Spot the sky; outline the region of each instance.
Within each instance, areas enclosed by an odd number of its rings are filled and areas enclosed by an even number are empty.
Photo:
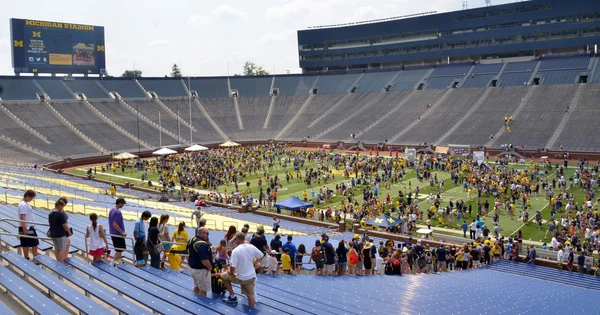
[[[262,66],[271,73],[300,73],[298,58],[297,31],[313,26],[346,23],[432,11],[443,12],[462,10],[463,0],[432,0],[426,1],[404,0],[234,0],[212,1],[184,0],[107,0],[101,1],[61,0],[57,1],[37,0],[25,0],[15,1],[3,0],[0,16],[0,75],[10,75],[14,73],[11,65],[10,18],[18,18],[105,26],[105,45],[107,70],[110,75],[118,76],[128,69],[142,70],[144,76],[163,76],[170,73],[172,65],[176,63],[180,65],[184,76],[220,76],[241,73],[245,61],[251,61]],[[469,8],[485,6],[485,0],[468,0]],[[492,0],[493,5],[514,2],[507,0]]]

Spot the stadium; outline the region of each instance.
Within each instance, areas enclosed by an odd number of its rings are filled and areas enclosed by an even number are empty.
[[[434,12],[348,24],[319,26],[297,31],[298,61],[303,73],[249,76],[107,77],[104,26],[30,20],[10,19],[14,76],[0,76],[0,194],[0,283],[1,314],[184,314],[211,313],[362,314],[375,311],[396,314],[518,313],[523,314],[596,313],[600,287],[598,277],[599,217],[597,204],[600,118],[600,2],[593,0],[533,0],[444,13]],[[179,230],[196,236],[195,210],[200,209],[215,251],[220,240],[230,241],[232,229],[261,237],[270,241],[292,235],[294,244],[306,245],[305,257],[300,256],[298,273],[256,276],[256,306],[241,284],[232,286],[240,302],[227,304],[217,292],[200,295],[188,261],[179,268],[168,268],[174,256],[164,252],[162,264],[139,267],[139,246],[132,234],[145,210],[168,220],[165,244],[179,245],[167,233]],[[127,235],[122,263],[115,265],[108,255],[92,262],[89,243],[90,213],[98,214],[98,223],[113,231],[109,214],[120,198],[128,200],[122,212]],[[324,270],[312,253],[330,242],[333,248],[353,247],[356,241],[358,252],[393,247],[372,257],[382,259],[377,268],[353,267],[354,274],[344,275],[336,249],[335,277],[314,276]],[[72,236],[66,250],[59,250],[53,236],[42,233],[51,225],[59,196],[69,199],[65,207]],[[36,226],[41,255],[31,258],[18,229],[25,225]],[[35,224],[21,213],[23,199],[33,207]],[[117,246],[112,235],[104,245],[113,249]],[[547,303],[568,297],[570,303]],[[26,200],[29,190],[34,190],[35,199]],[[419,261],[432,252],[432,262]]]

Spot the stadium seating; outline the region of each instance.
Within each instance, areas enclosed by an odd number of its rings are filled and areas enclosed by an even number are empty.
[[[109,80],[108,79],[96,81],[99,83],[109,92],[117,92],[123,98],[143,98],[148,97],[139,87],[134,80],[130,79],[119,79]]]
[[[273,133],[263,129],[265,121],[270,105],[271,97],[264,96],[262,97],[238,97],[238,104],[240,115],[242,119],[244,130],[234,134],[234,138],[239,139],[256,140],[271,139],[274,135]]]
[[[339,94],[329,94],[327,95],[313,95],[311,100],[301,112],[296,112],[297,118],[294,122],[280,138],[300,140],[306,137],[315,135],[317,133],[307,130],[307,126],[313,122],[335,106],[340,101],[345,97]]]
[[[473,74],[495,74],[499,73],[499,72],[503,66],[503,63],[485,64],[484,64],[479,63],[474,66],[472,71],[470,72]]]
[[[109,98],[109,95],[97,84],[95,80],[89,79],[75,78],[70,80],[64,80],[64,83],[70,88],[73,93],[83,93],[88,99],[101,98]]]
[[[60,156],[72,156],[92,154],[99,154],[98,150],[80,137],[60,121],[52,112],[44,102],[35,102],[30,102],[10,103],[4,102],[3,104],[7,109],[22,120],[23,122],[43,135],[52,143],[63,144],[69,144],[68,152],[60,145],[46,144],[36,148],[43,151]],[[34,143],[38,141],[30,135],[25,133],[23,143],[28,143],[27,138],[31,138]]]
[[[296,95],[307,95],[310,91],[314,84],[317,76],[284,75],[283,75],[281,76],[275,76],[274,88],[279,88],[279,95],[285,96]]]
[[[549,70],[558,70],[581,69],[587,69],[589,65],[590,61],[590,56],[586,55],[581,55],[579,56],[556,57],[550,56],[541,58],[541,64],[539,69],[540,71]]]
[[[238,122],[233,98],[229,97],[223,98],[201,98],[199,101],[208,114],[212,119],[221,129],[225,133],[230,136],[238,133],[240,130]]]
[[[302,106],[307,100],[310,96],[307,94],[303,94],[299,95],[293,95],[277,96],[275,100],[268,126],[268,130],[273,134],[277,134],[277,132],[281,131],[293,118],[298,112]],[[313,97],[317,97],[317,95],[313,95]]]
[[[467,74],[472,66],[471,64],[452,64],[448,65],[438,65],[434,70],[430,76],[431,77],[452,76],[456,77],[457,76],[463,76]]]
[[[245,97],[254,97],[269,96],[270,94],[271,84],[273,80],[273,76],[259,76],[257,77],[232,77],[228,80],[230,80],[231,89],[236,89],[238,92],[238,96]]]
[[[341,74],[321,75],[316,83],[315,82],[315,87],[318,88],[318,94],[341,94],[348,93],[354,87],[354,83],[358,80],[361,74],[355,73],[353,74]]]
[[[559,149],[562,145],[566,150],[579,151],[597,151],[600,146],[600,140],[598,136],[598,126],[600,126],[600,115],[596,114],[600,111],[600,107],[598,101],[600,97],[600,84],[589,84],[584,86],[579,99],[579,103],[577,109],[573,109],[570,117],[555,144],[553,149]]]
[[[446,91],[437,89],[435,90],[431,90],[415,91],[413,96],[405,103],[399,111],[400,115],[391,115],[381,121],[372,128],[358,136],[357,140],[363,141],[369,143],[376,143],[384,141],[386,139],[390,139],[404,129],[405,126],[418,119],[427,109],[428,104],[433,104],[440,99]],[[398,142],[393,142],[393,144],[398,144]]]
[[[520,86],[522,87],[504,87],[492,88],[488,95],[486,100],[471,114],[469,118],[465,121],[453,132],[444,140],[448,143],[457,144],[468,144],[472,146],[480,146],[484,145],[490,140],[489,136],[494,134],[503,127],[504,117],[511,116],[527,93],[528,87]]]
[[[62,101],[64,102],[52,101],[53,107],[59,111],[63,117],[64,117],[79,130],[110,152],[125,151],[131,150],[137,147],[137,142],[123,134],[110,124],[106,122],[101,118],[83,102],[79,101]]]
[[[185,121],[189,122],[189,107],[192,106],[192,118],[193,126],[196,131],[193,134],[193,141],[201,143],[216,143],[224,140],[214,128],[206,117],[199,110],[195,100],[190,101],[186,96],[185,98],[173,99],[161,99],[162,103],[170,109],[175,114],[179,113],[180,117]],[[180,123],[179,127],[182,134],[189,136],[189,128]]]
[[[503,72],[503,73],[518,72],[524,72],[528,71],[530,72],[534,70],[538,62],[537,60],[531,60],[533,61],[517,62],[511,62],[507,64]]]
[[[157,79],[152,78],[148,79],[137,79],[147,92],[154,91],[160,98],[169,97],[187,97],[187,93],[183,85],[183,82],[181,78],[163,79],[164,78]]]
[[[540,86],[534,91],[532,96],[523,109],[514,119],[511,125],[511,132],[505,132],[496,140],[496,145],[505,144],[512,144],[516,147],[523,146],[528,149],[537,149],[544,146],[553,134],[553,132],[564,116],[566,110],[574,96],[576,89],[569,85],[556,85],[554,86]]]
[[[390,82],[398,73],[398,71],[389,71],[385,72],[377,72],[365,73],[357,83],[358,91],[363,92],[381,92]]]
[[[4,89],[0,95],[1,100],[33,100],[37,99],[36,93],[40,93],[41,92],[34,84],[33,80],[24,78],[8,79],[10,78],[0,78],[0,86]]]
[[[396,140],[396,142],[406,144],[417,144],[425,142],[432,143],[438,139],[464,116],[471,106],[473,106],[482,95],[482,89],[457,89],[452,91],[448,98],[424,118],[419,121],[413,128]]]
[[[463,78],[463,76],[441,76],[439,77],[430,77],[426,80],[427,84],[426,85],[426,89],[445,89],[450,88],[454,81],[461,81]]]
[[[227,78],[223,77],[215,77],[213,78],[195,78],[189,80],[189,85],[191,86],[191,90],[196,90],[200,98],[209,98],[230,97],[230,91],[229,93]],[[185,80],[185,86],[188,87],[188,80]]]
[[[490,82],[496,75],[497,74],[471,74],[471,75],[467,77],[461,87],[462,88],[483,88],[488,87],[488,86]]]
[[[133,135],[137,137],[138,133],[138,122],[139,124],[139,138],[143,141],[153,146],[158,147],[160,143],[159,138],[159,130],[152,125],[142,119],[137,120],[137,116],[124,106],[115,100],[100,100],[96,101],[91,101],[92,105],[96,108],[113,122],[121,127]],[[162,135],[162,146],[178,144],[178,140],[164,133]],[[131,106],[135,109],[135,105]]]
[[[533,73],[529,72],[516,72],[506,73],[506,72],[502,74],[498,84],[500,86],[520,86],[527,85]]]
[[[53,78],[49,79],[36,78],[35,80],[40,86],[48,95],[52,100],[66,100],[73,99],[76,97],[70,93],[62,82]]]
[[[418,83],[420,83],[424,77],[430,70],[428,69],[423,69],[419,70],[412,70],[402,71],[392,82],[392,89],[390,90],[397,91],[407,91],[414,90]]]
[[[581,73],[581,70],[552,70],[550,71],[541,71],[537,72],[537,76],[542,77],[541,84],[544,85],[569,84],[573,84],[577,82],[579,74]]]

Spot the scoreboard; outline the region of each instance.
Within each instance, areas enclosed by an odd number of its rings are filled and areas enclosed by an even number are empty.
[[[70,23],[43,21],[11,18],[10,22],[11,30],[12,62],[15,73],[58,73],[105,74],[105,52],[104,27]]]

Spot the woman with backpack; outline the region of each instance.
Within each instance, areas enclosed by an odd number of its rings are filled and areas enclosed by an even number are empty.
[[[324,263],[324,258],[322,250],[320,241],[316,239],[315,244],[315,245],[312,250],[310,259],[309,260],[309,265],[313,260],[315,263],[315,276],[319,276],[318,275],[323,273]]]

